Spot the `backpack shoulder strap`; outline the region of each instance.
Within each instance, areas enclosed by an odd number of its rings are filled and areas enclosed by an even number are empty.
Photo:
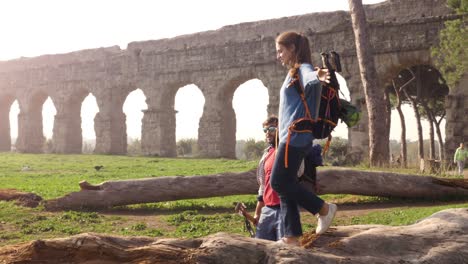
[[[301,81],[299,73],[297,72],[294,77],[293,82],[294,82],[294,86],[296,90],[299,94],[302,102],[305,108],[306,113],[306,117],[312,120],[312,119],[308,105],[305,99],[305,90]],[[299,85],[296,84],[298,83]]]

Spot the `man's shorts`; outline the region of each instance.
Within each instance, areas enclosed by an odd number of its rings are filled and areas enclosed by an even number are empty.
[[[258,223],[256,229],[256,238],[269,240],[276,241],[280,239],[284,236],[284,227],[281,220],[280,213],[280,205],[276,206],[264,206],[261,211],[261,215]]]

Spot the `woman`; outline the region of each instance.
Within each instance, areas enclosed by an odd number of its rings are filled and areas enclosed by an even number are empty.
[[[321,82],[329,82],[330,77],[327,69],[314,69],[311,63],[311,54],[308,39],[304,35],[294,32],[284,32],[276,38],[277,59],[290,70],[280,90],[279,121],[279,143],[271,177],[271,186],[280,195],[281,207],[281,214],[285,229],[285,236],[278,242],[294,245],[300,245],[298,240],[302,233],[299,210],[298,206],[300,206],[313,214],[318,214],[317,234],[323,234],[331,224],[337,210],[336,204],[327,204],[317,196],[300,185],[297,179],[297,172],[306,152],[311,146],[314,138],[310,130],[304,129],[298,129],[291,126],[297,120],[307,116],[313,119],[317,118],[321,92]],[[302,101],[296,85],[300,85],[304,92],[306,104]],[[310,111],[310,116],[306,115]]]

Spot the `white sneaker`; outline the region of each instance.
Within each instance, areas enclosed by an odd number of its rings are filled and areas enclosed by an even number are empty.
[[[337,206],[334,204],[330,203],[329,206],[328,214],[323,216],[319,215],[317,216],[318,220],[316,231],[316,234],[320,235],[324,233],[325,233],[332,223],[335,216],[337,210]]]
[[[287,246],[300,246],[300,245],[299,241],[296,241],[291,243],[287,243],[284,238],[284,237],[275,242],[278,244],[284,245]]]

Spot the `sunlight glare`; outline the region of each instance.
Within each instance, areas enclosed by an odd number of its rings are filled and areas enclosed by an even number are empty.
[[[98,105],[95,96],[91,93],[83,100],[81,108],[81,124],[83,140],[84,141],[96,138],[96,134],[94,128],[94,119],[96,115],[99,111]]]
[[[10,126],[10,134],[12,142],[13,145],[18,136],[18,115],[20,111],[18,100],[15,100],[12,105],[11,105],[9,114]]]
[[[126,99],[123,105],[123,111],[126,116],[127,136],[129,143],[134,139],[141,139],[141,135],[142,121],[144,115],[143,110],[149,109],[146,103],[146,97],[141,89],[136,89],[129,94]]]
[[[42,110],[43,122],[43,133],[46,138],[47,139],[51,139],[53,135],[53,129],[55,116],[57,112],[52,100],[49,96],[45,102],[44,102]]]
[[[264,140],[264,134],[262,128],[262,124],[268,116],[267,109],[269,99],[268,90],[261,81],[257,79],[253,79],[246,82],[239,86],[234,93],[232,103],[236,116],[236,125],[237,129],[236,134],[236,140],[244,140],[252,138],[259,140]]]
[[[202,117],[205,100],[204,96],[200,89],[196,86],[192,84],[180,88],[176,94],[174,107],[177,112],[176,115],[176,141],[183,139],[198,138],[198,131],[200,118]]]

